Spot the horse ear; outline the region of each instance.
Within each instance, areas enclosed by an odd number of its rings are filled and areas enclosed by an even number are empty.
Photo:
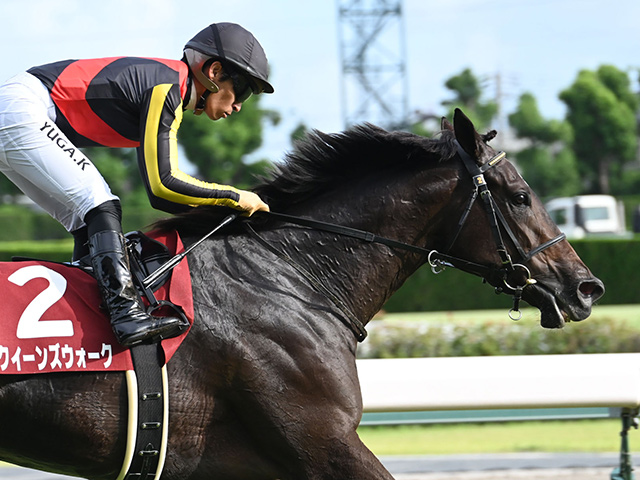
[[[492,130],[481,136],[484,142],[484,143],[488,143],[497,136],[497,132],[496,130]]]
[[[453,125],[443,116],[441,119],[441,130],[448,130],[453,131],[454,129]]]
[[[480,151],[478,144],[479,137],[472,122],[460,109],[456,108],[454,112],[454,129],[456,138],[463,149],[473,158],[478,160]]]

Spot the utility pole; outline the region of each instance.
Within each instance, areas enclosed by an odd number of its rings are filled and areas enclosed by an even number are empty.
[[[359,123],[368,122],[390,129],[406,128],[408,121],[407,75],[406,64],[406,46],[402,13],[402,0],[338,0],[339,39],[342,73],[342,85],[341,94],[344,126],[348,127]]]

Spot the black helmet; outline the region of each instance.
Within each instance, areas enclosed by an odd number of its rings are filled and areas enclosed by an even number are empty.
[[[212,58],[228,61],[239,69],[240,73],[246,74],[251,85],[251,89],[254,94],[265,93],[273,93],[274,89],[268,81],[268,62],[263,49],[255,37],[248,31],[239,25],[232,23],[217,23],[209,26],[201,31],[186,44],[184,50],[185,57],[192,72],[196,77],[209,91],[217,92],[218,88],[203,72],[203,65]]]

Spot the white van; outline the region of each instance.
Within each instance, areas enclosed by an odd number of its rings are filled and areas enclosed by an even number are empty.
[[[545,207],[553,220],[568,238],[582,238],[595,235],[626,235],[624,208],[621,202],[616,201],[614,197],[607,195],[585,195],[581,196],[556,198],[546,203]]]

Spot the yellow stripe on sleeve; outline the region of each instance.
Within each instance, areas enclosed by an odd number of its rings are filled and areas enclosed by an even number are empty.
[[[230,198],[213,198],[185,195],[174,191],[166,187],[162,182],[159,170],[158,144],[164,140],[159,137],[159,126],[166,98],[173,84],[161,84],[153,88],[146,124],[143,144],[145,164],[152,194],[158,197],[175,203],[189,205],[217,205],[238,208],[238,203]],[[178,151],[177,132],[182,120],[182,104],[175,111],[175,118],[171,125],[168,138],[169,148],[170,175],[177,180],[193,187],[211,191],[239,193],[237,189],[230,186],[201,181],[181,171],[178,164]]]

